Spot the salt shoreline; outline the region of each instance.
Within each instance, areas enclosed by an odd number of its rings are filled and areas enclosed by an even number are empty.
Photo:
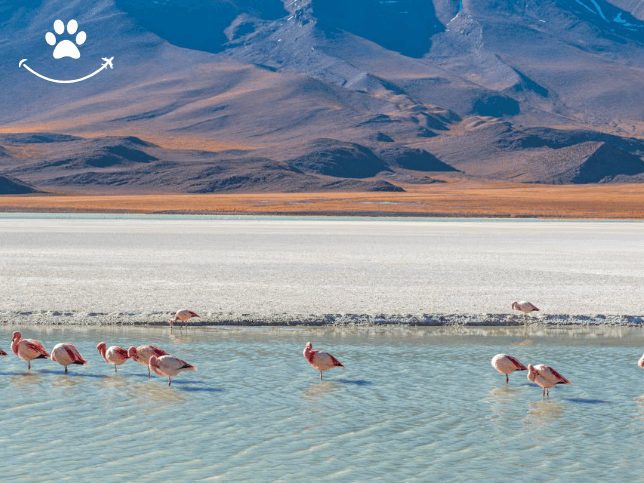
[[[240,315],[219,313],[209,313],[201,319],[191,319],[186,325],[193,327],[217,326],[268,327],[313,327],[362,326],[367,327],[388,326],[421,327],[495,326],[499,327],[534,326],[557,327],[567,326],[576,327],[601,326],[622,327],[644,327],[644,315],[591,315],[545,314],[523,316],[518,314],[420,314],[416,315],[370,314],[275,315],[246,314]],[[107,326],[169,326],[168,320],[174,315],[170,312],[114,313],[95,313],[63,311],[12,311],[0,313],[0,324],[5,325],[34,326],[90,326],[94,327]]]
[[[0,217],[0,293],[0,323],[35,325],[166,325],[172,311],[187,308],[203,316],[191,325],[289,326],[354,325],[434,326],[467,325],[511,326],[524,324],[523,314],[511,310],[512,301],[528,300],[542,310],[525,318],[532,324],[636,326],[643,323],[644,299],[635,295],[644,292],[644,223],[499,221],[423,221],[264,219],[110,219],[79,217],[60,219]]]

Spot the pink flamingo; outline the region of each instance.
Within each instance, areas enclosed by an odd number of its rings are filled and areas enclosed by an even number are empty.
[[[68,374],[68,366],[72,364],[83,365],[87,363],[72,344],[68,343],[60,343],[53,348],[51,354],[51,360],[57,362],[65,367],[65,374]]]
[[[639,367],[644,368],[644,354],[638,361],[638,365]]]
[[[174,318],[169,320],[171,329],[172,331],[173,323],[179,320],[184,322],[184,325],[187,329],[186,321],[194,317],[198,318],[202,318],[197,314],[187,309],[183,309],[176,312]]]
[[[32,360],[44,358],[50,358],[50,354],[47,353],[41,342],[31,339],[22,339],[22,336],[20,332],[14,332],[12,338],[11,349],[16,356],[28,362],[28,368],[30,371],[30,363]]]
[[[312,350],[312,345],[309,341],[305,347],[303,354],[311,366],[320,371],[320,381],[322,381],[322,372],[335,367],[341,367],[346,369],[334,356],[326,352],[316,350]]]
[[[528,372],[527,379],[543,388],[543,396],[549,395],[549,388],[550,388],[558,384],[572,384],[569,380],[565,378],[552,368],[546,365],[541,364],[536,366],[530,364],[528,367]]]
[[[7,356],[8,354],[0,348],[0,356]]]
[[[161,376],[168,377],[169,381],[167,386],[171,386],[171,378],[183,371],[189,371],[193,370],[197,372],[197,368],[176,357],[170,355],[166,355],[159,357],[152,355],[149,360],[149,367],[152,371]]]
[[[531,303],[526,301],[521,301],[519,302],[513,302],[511,307],[516,310],[524,312],[524,314],[527,314],[533,311],[539,311],[540,309],[535,306]]]
[[[155,346],[151,345],[142,345],[137,348],[133,346],[129,348],[128,353],[129,358],[144,365],[148,368],[148,377],[150,378],[149,360],[151,356],[156,356],[157,358],[169,354],[161,349]]]
[[[122,365],[128,358],[128,351],[118,346],[112,346],[108,348],[107,347],[105,342],[100,342],[96,347],[99,353],[101,354],[105,361],[114,365],[115,374],[117,371],[117,365]]]
[[[506,384],[510,383],[508,375],[516,371],[517,370],[521,371],[528,370],[518,359],[506,354],[498,354],[493,357],[491,361],[491,365],[499,372],[506,375]]]

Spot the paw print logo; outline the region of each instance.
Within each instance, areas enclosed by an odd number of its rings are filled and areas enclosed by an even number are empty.
[[[77,46],[85,43],[87,36],[85,32],[81,31],[75,36],[75,43],[67,39],[57,42],[56,36],[52,32],[47,32],[45,36],[46,42],[52,46],[56,45],[53,54],[53,58],[58,59],[65,57],[70,57],[74,59],[80,58],[80,52]],[[75,35],[78,29],[78,24],[76,20],[72,19],[67,23],[67,31],[69,35]],[[59,36],[65,33],[65,24],[60,20],[56,20],[54,23],[54,30]]]

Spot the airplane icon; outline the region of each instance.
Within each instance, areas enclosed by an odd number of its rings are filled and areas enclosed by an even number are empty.
[[[115,58],[113,57],[112,57],[108,59],[106,58],[102,58],[102,59],[105,63],[104,65],[103,63],[103,68],[106,68],[108,65],[112,70],[113,68],[112,60]]]

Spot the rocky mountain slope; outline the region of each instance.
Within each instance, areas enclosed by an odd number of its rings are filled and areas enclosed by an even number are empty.
[[[644,53],[644,2],[632,0],[355,0],[349,3],[336,0],[195,0],[187,4],[180,0],[100,0],[90,3],[79,0],[6,0],[0,4],[0,58],[4,67],[0,82],[0,173],[44,189],[197,192],[244,191],[400,190],[409,182],[424,183],[433,172],[535,183],[641,182],[644,178],[644,125],[641,114]],[[59,18],[66,22],[73,17],[88,37],[79,47],[80,59],[55,59],[45,37]],[[81,83],[65,84],[46,82],[18,65],[23,58],[31,69],[54,79],[76,79],[101,67],[103,57],[114,57],[114,66]],[[75,38],[64,32],[57,40]]]

